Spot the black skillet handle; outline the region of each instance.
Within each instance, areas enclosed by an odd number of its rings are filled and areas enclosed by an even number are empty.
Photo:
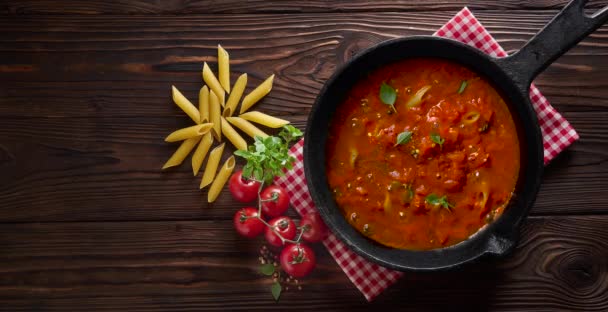
[[[527,93],[530,85],[534,78],[554,61],[575,45],[589,34],[605,23],[608,19],[608,6],[594,14],[589,16],[584,13],[584,6],[588,0],[573,0],[560,12],[538,33],[517,52],[510,56],[497,60],[503,69],[508,72],[521,89]]]

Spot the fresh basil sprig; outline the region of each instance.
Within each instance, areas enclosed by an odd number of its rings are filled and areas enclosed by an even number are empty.
[[[286,125],[277,136],[269,136],[265,138],[256,137],[254,144],[249,146],[248,150],[236,150],[234,154],[245,159],[247,162],[243,169],[243,177],[248,178],[254,178],[255,180],[270,184],[276,176],[284,176],[284,169],[291,170],[296,159],[289,155],[289,144],[302,136],[302,132],[298,129],[290,125]]]

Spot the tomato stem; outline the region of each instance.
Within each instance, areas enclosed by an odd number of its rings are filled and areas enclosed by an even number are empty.
[[[255,179],[250,179],[260,183],[260,186],[258,190],[258,212],[255,218],[259,219],[263,224],[271,229],[281,240],[282,244],[288,243],[299,244],[303,233],[303,231],[301,230],[296,240],[286,239],[272,226],[261,217],[262,209],[262,203],[268,201],[276,201],[275,195],[278,199],[278,195],[273,194],[273,197],[267,200],[261,199],[261,193],[264,185],[264,181],[259,181]]]

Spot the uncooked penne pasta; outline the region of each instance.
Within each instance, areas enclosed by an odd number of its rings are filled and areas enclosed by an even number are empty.
[[[180,91],[174,86],[172,86],[172,96],[173,100],[177,106],[181,108],[195,123],[200,124],[200,115],[198,110]]]
[[[222,144],[214,148],[209,154],[208,160],[205,168],[201,182],[199,188],[201,189],[210,184],[214,180],[216,173],[225,145],[223,142]]]
[[[230,93],[230,80],[229,59],[229,55],[225,49],[223,49],[218,43],[218,78],[221,86],[226,92]]]
[[[200,89],[199,94],[199,105],[200,121],[201,123],[205,123],[209,122],[209,90],[207,86],[205,85]]]
[[[213,135],[218,142],[221,142],[221,110],[218,97],[216,96],[215,92],[211,90],[209,93],[209,114],[210,120],[214,125],[212,131]]]
[[[225,119],[230,123],[244,132],[251,137],[255,139],[256,137],[260,137],[265,138],[269,136],[264,132],[246,120],[238,117],[226,117]]]
[[[226,103],[223,114],[224,117],[228,117],[232,115],[236,110],[238,104],[246,87],[247,81],[247,75],[248,74],[244,73],[237,79],[234,85]]]
[[[200,142],[194,152],[192,158],[192,163],[193,175],[195,176],[197,175],[202,164],[213,142],[213,135],[209,132],[204,134]]]
[[[242,114],[248,110],[252,106],[271,91],[273,83],[274,75],[273,74],[247,95],[243,99],[240,110],[240,114]]]
[[[237,149],[242,150],[247,150],[247,144],[246,142],[226,120],[224,117],[221,117],[221,129],[223,134]]]
[[[223,165],[220,169],[215,179],[211,185],[208,192],[208,203],[211,203],[215,201],[229,178],[235,166],[235,156],[230,156]]]
[[[175,131],[168,135],[165,139],[166,142],[175,142],[185,140],[193,137],[200,136],[210,131],[213,126],[213,123],[206,123],[189,127],[180,129]]]
[[[277,128],[281,127],[290,123],[289,121],[271,116],[257,111],[252,111],[239,115],[240,118],[272,128]]]
[[[205,81],[205,82],[209,87],[216,95],[222,104],[223,106],[225,96],[225,92],[223,88],[221,86],[219,82],[205,61],[203,68],[202,73],[203,80]]]
[[[180,165],[190,152],[195,146],[202,137],[198,136],[183,141],[179,147],[169,159],[163,166],[162,169],[164,169],[175,166]]]

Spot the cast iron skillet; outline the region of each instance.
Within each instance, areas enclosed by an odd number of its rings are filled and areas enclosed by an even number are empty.
[[[537,118],[529,100],[529,88],[533,78],[569,49],[608,20],[608,7],[591,16],[584,15],[585,0],[573,0],[562,11],[518,52],[505,58],[494,58],[459,42],[442,38],[426,36],[407,37],[384,42],[361,53],[337,71],[320,92],[309,116],[304,146],[304,157],[305,173],[311,195],[323,218],[334,233],[355,252],[383,266],[404,271],[431,271],[453,268],[485,256],[502,256],[508,254],[517,242],[520,223],[526,216],[535,199],[543,170],[543,143]],[[341,104],[347,91],[358,81],[380,66],[411,57],[436,57],[452,60],[468,67],[489,79],[500,92],[507,103],[518,127],[521,150],[521,172],[515,194],[502,216],[463,242],[449,247],[427,251],[417,251],[401,250],[383,246],[364,237],[346,221],[331,195],[325,173],[325,146],[328,134],[328,126],[337,105]]]

